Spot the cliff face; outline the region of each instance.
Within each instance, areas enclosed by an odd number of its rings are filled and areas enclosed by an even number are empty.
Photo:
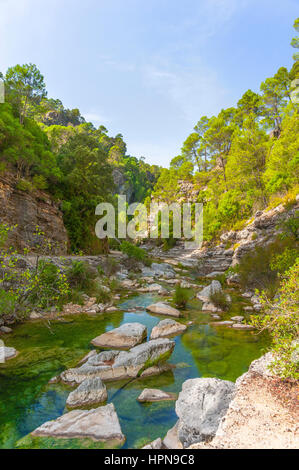
[[[53,254],[62,255],[67,253],[68,243],[68,239],[67,232],[64,226],[62,215],[59,209],[46,193],[39,191],[35,191],[31,193],[26,192],[16,189],[16,183],[15,178],[11,175],[0,175],[0,224],[6,223],[11,226],[18,225],[9,235],[9,242],[13,247],[19,251],[29,247],[33,250],[38,242],[35,235],[36,226],[45,233],[45,237],[51,241],[53,248]]]

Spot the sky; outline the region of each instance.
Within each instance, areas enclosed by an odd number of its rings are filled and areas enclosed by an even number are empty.
[[[171,159],[179,154],[183,143],[201,117],[218,114],[222,108],[234,106],[248,88],[258,92],[260,84],[265,78],[273,76],[280,66],[291,67],[293,50],[289,44],[296,31],[292,27],[295,18],[299,16],[299,0],[83,0],[0,0],[0,71],[5,72],[9,66],[31,62],[36,64],[44,75],[49,97],[58,98],[69,108],[79,108],[84,117],[96,126],[104,125],[111,135],[122,134],[127,144],[128,153],[137,157],[143,156],[148,163],[168,166]]]

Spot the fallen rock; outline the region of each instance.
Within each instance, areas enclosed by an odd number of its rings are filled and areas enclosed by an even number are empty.
[[[178,429],[178,436],[184,448],[186,448],[195,443],[208,440],[215,436],[217,430],[221,419],[225,414],[234,395],[235,387],[234,383],[213,378],[199,378],[185,381],[182,390],[176,403],[176,413],[179,418]]]
[[[205,277],[208,278],[217,278],[219,276],[223,276],[224,272],[220,271],[222,272],[218,271],[215,271],[211,273],[206,275]]]
[[[156,263],[152,263],[151,268],[145,267],[142,269],[142,273],[143,277],[151,277],[149,278],[158,277],[162,277],[162,276],[167,279],[170,279],[175,278],[175,273],[173,269],[169,264],[165,263],[159,263],[161,264]]]
[[[221,309],[217,308],[212,302],[204,302],[202,306],[202,311],[206,311],[215,313],[217,312],[221,312]]]
[[[97,347],[103,348],[129,349],[141,343],[147,336],[147,327],[139,323],[127,323],[118,328],[115,329],[101,335],[91,341],[91,345],[92,344]]]
[[[10,328],[5,326],[1,326],[0,329],[0,330],[2,333],[7,334],[11,333],[13,330]]]
[[[143,447],[142,449],[146,450],[150,449],[155,450],[160,450],[164,448],[163,443],[161,439],[162,438],[158,438],[151,443]]]
[[[78,366],[83,364],[87,362],[90,358],[96,355],[97,355],[97,354],[96,350],[93,350],[91,351],[87,354],[79,361],[77,365],[78,365]]]
[[[174,340],[162,339],[153,340],[139,345],[133,348],[129,351],[106,351],[92,357],[84,364],[80,367],[64,371],[60,376],[62,381],[66,383],[79,384],[85,380],[91,378],[100,378],[104,381],[111,381],[132,378],[140,376],[142,377],[160,374],[171,367],[165,363],[172,353],[175,346]]]
[[[202,301],[205,302],[210,302],[210,296],[215,293],[220,292],[222,292],[222,287],[220,282],[216,280],[213,280],[212,283],[197,294],[197,298]]]
[[[165,392],[161,390],[157,389],[147,389],[146,387],[140,395],[137,400],[142,403],[144,402],[148,402],[167,401],[176,400],[177,396],[176,394],[172,393]]]
[[[254,310],[253,307],[249,306],[245,306],[244,309],[244,311],[249,312],[253,311]]]
[[[242,330],[254,330],[255,328],[253,326],[245,324],[239,323],[237,323],[232,325],[232,328]]]
[[[42,318],[42,315],[36,312],[31,312],[29,316],[29,319],[32,320],[37,320]]]
[[[165,319],[158,323],[153,329],[151,333],[151,340],[155,339],[168,336],[177,335],[185,331],[187,328],[186,326],[182,324],[171,319]]]
[[[2,348],[0,344],[0,363],[15,358],[19,353],[16,349],[12,347],[8,347],[2,346]]]
[[[242,316],[233,316],[235,317],[231,317],[231,320],[238,323],[242,323],[244,321],[244,317]]]
[[[181,314],[180,311],[162,302],[158,302],[158,303],[150,305],[145,309],[153,313],[170,316],[179,317],[180,317]]]
[[[70,393],[67,399],[66,404],[69,408],[77,408],[81,406],[87,406],[102,403],[106,401],[108,397],[106,386],[105,386],[100,378],[93,378],[91,379],[87,379],[79,385],[77,389]]]
[[[231,326],[235,323],[232,321],[221,321],[217,322],[214,322],[210,323],[211,325],[216,326]]]
[[[174,427],[169,430],[166,436],[163,440],[163,442],[164,446],[168,449],[183,449],[183,446],[178,436],[178,430],[179,422],[178,420]]]
[[[65,414],[56,420],[47,422],[32,432],[32,436],[60,438],[75,438],[90,439],[103,442],[113,442],[115,446],[118,445],[123,445],[125,441],[125,437],[122,432],[116,412],[113,404],[108,404],[108,405],[94,409],[88,410],[74,410]]]

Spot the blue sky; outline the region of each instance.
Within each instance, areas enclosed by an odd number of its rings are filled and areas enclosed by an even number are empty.
[[[84,116],[96,125],[105,124],[111,136],[122,132],[131,155],[144,156],[147,162],[167,166],[171,158],[179,154],[181,145],[202,115],[215,115],[224,107],[233,106],[248,88],[257,91],[262,80],[273,75],[280,66],[291,67],[293,51],[289,44],[295,32],[292,27],[294,19],[299,16],[299,0],[83,0],[0,0],[0,70],[4,72],[8,66],[29,62],[35,63],[45,76],[49,97],[61,99],[66,107],[78,107]]]

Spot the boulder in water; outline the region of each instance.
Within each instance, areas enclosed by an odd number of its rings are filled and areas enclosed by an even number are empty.
[[[102,348],[129,349],[141,343],[147,336],[147,327],[139,323],[126,323],[120,327],[105,333],[92,340],[91,342],[94,346]]]

